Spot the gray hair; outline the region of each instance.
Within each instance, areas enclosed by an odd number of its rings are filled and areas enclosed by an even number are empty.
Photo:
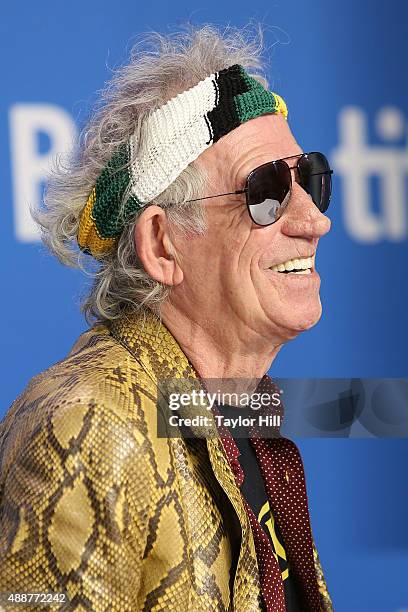
[[[211,74],[238,63],[251,72],[261,70],[262,33],[260,27],[240,30],[230,27],[221,32],[210,25],[199,28],[188,27],[185,31],[171,35],[151,34],[133,48],[129,63],[115,70],[101,95],[101,100],[82,133],[78,145],[66,161],[58,160],[48,183],[44,206],[32,214],[41,228],[44,243],[63,264],[79,267],[91,276],[93,280],[89,293],[83,302],[82,309],[88,320],[108,321],[120,317],[125,307],[130,305],[134,308],[149,308],[159,314],[161,303],[168,298],[171,288],[149,277],[139,260],[133,239],[137,216],[128,220],[114,250],[92,263],[87,255],[78,250],[76,240],[80,215],[97,178],[113,154],[134,133],[143,138],[142,126],[144,117],[177,94],[193,86]],[[197,163],[193,161],[180,175],[153,203],[164,208],[171,228],[185,236],[206,231],[204,208],[200,202],[186,203],[186,201],[205,195],[206,177]],[[266,80],[258,74],[252,75],[266,86]]]

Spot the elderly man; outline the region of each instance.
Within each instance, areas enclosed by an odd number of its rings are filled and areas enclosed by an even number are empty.
[[[324,154],[303,152],[289,129],[285,102],[266,88],[255,46],[231,29],[222,35],[208,27],[174,36],[154,38],[155,48],[119,70],[106,90],[103,104],[90,121],[78,153],[49,186],[45,209],[37,214],[48,245],[63,262],[97,261],[94,283],[83,309],[97,323],[80,337],[67,358],[33,379],[11,408],[0,428],[0,587],[5,605],[30,604],[30,592],[68,609],[112,610],[156,610],[315,611],[332,609],[311,533],[302,463],[295,444],[279,436],[265,438],[250,430],[247,439],[237,438],[229,427],[220,427],[215,436],[167,437],[157,436],[157,407],[163,381],[170,379],[260,381],[262,388],[274,389],[266,374],[282,345],[317,322],[321,313],[315,258],[318,241],[331,227],[325,213],[330,200],[331,172]],[[228,415],[240,409],[230,405]],[[73,246],[77,239],[82,255]]]

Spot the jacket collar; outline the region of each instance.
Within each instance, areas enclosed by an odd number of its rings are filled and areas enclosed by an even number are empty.
[[[203,389],[198,374],[174,337],[158,317],[149,310],[138,312],[128,309],[123,317],[110,324],[110,331],[114,338],[124,346],[132,355],[158,387],[158,391],[166,399],[173,381],[183,379],[181,389],[187,391]],[[208,403],[201,406],[181,406],[177,413],[184,418],[190,418],[201,416],[205,425],[197,425],[191,426],[192,436],[211,438],[220,436],[225,439],[231,439],[230,446],[232,458],[238,457],[239,451],[228,430],[224,427],[217,427],[213,416],[218,413],[215,409],[213,414],[208,408]],[[264,375],[258,386],[257,391],[271,394],[276,393],[278,389],[268,375]],[[272,413],[277,414],[283,419],[283,405]],[[271,432],[273,437],[280,437],[279,428],[274,428]],[[251,430],[251,437],[257,437],[257,428]],[[177,382],[177,390],[180,391],[180,384]]]
[[[145,310],[138,312],[128,309],[120,319],[113,321],[110,325],[111,334],[127,349],[140,364],[149,376],[157,380],[168,378],[196,378],[197,375],[193,367],[175,339],[159,318],[149,310]]]

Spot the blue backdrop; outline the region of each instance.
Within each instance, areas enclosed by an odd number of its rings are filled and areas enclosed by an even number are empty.
[[[286,347],[275,362],[272,375],[287,377],[408,377],[405,353],[408,337],[406,310],[408,291],[405,279],[408,247],[407,175],[408,171],[406,62],[408,43],[408,4],[404,0],[280,1],[251,0],[250,6],[239,0],[178,1],[149,3],[96,1],[60,3],[43,0],[33,4],[10,3],[3,7],[0,24],[1,78],[0,119],[0,215],[3,285],[1,305],[4,326],[1,334],[4,378],[1,387],[0,418],[31,376],[63,357],[85,325],[77,307],[85,280],[75,271],[64,269],[42,249],[28,212],[28,204],[36,205],[41,195],[44,173],[54,153],[65,148],[85,119],[97,91],[109,77],[111,68],[124,61],[136,34],[152,29],[167,31],[185,22],[243,25],[251,18],[265,22],[272,88],[282,94],[289,104],[291,127],[304,149],[326,151],[335,169],[333,202],[331,206],[332,233],[321,241],[318,258],[324,313],[319,325]],[[407,483],[408,447],[407,440],[300,439],[308,480],[313,527],[336,611],[408,612],[408,487]]]

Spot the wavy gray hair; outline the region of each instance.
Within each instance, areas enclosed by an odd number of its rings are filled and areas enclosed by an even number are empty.
[[[133,48],[129,63],[115,71],[102,93],[101,100],[82,133],[78,145],[67,161],[58,160],[47,186],[44,206],[32,214],[42,230],[43,240],[52,253],[63,263],[81,268],[93,278],[92,286],[82,305],[87,320],[107,321],[120,317],[125,307],[148,308],[159,314],[161,304],[169,295],[171,288],[149,277],[139,260],[133,238],[137,215],[127,222],[115,249],[95,262],[78,250],[76,239],[81,212],[100,172],[120,145],[126,142],[132,132],[142,137],[141,127],[145,116],[177,94],[193,86],[211,74],[238,63],[251,72],[261,70],[262,33],[260,27],[240,30],[228,26],[223,33],[211,26],[189,29],[173,35],[151,34]],[[153,203],[164,208],[172,230],[186,235],[206,232],[204,209],[200,202],[186,203],[187,200],[205,195],[206,177],[197,163],[193,162],[180,175]],[[258,74],[252,75],[266,86],[266,80]]]

